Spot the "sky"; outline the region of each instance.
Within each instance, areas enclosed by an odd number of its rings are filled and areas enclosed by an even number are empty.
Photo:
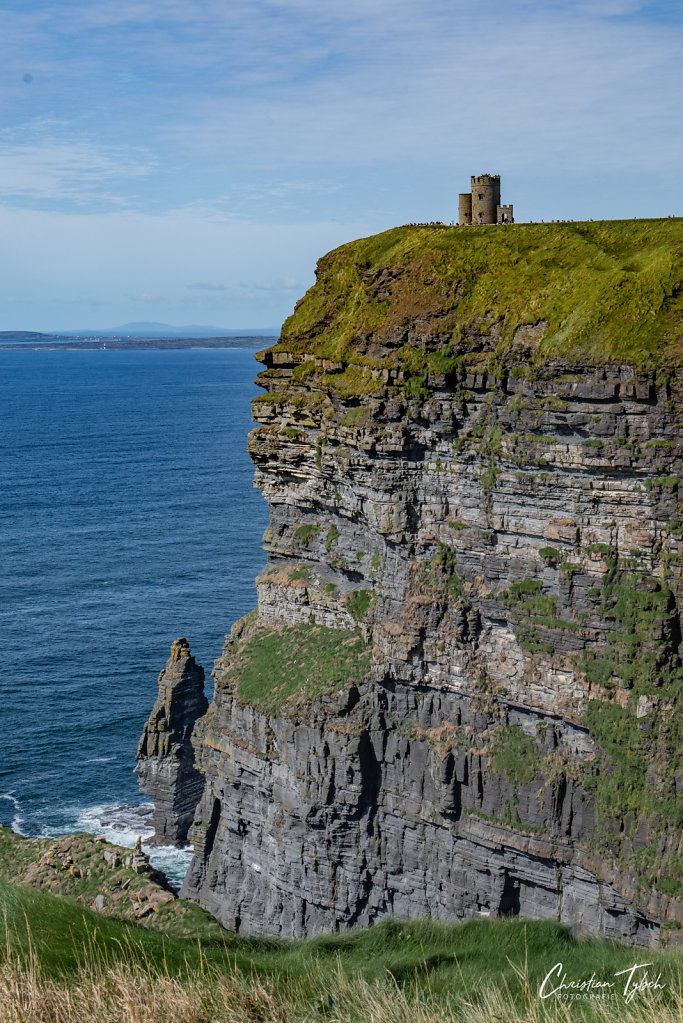
[[[457,220],[458,192],[469,190],[470,174],[501,173],[502,203],[513,203],[516,221],[680,216],[683,172],[683,3],[617,0],[201,0],[3,0],[0,21],[0,330],[75,330],[111,327],[134,320],[237,328],[277,328],[314,279],[315,260],[336,245],[410,221]]]

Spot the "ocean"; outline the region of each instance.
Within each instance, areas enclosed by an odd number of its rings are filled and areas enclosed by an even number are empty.
[[[171,640],[184,635],[206,672],[210,697],[210,671],[232,623],[256,605],[254,579],[265,562],[260,540],[268,519],[265,501],[252,485],[253,467],[246,452],[251,400],[258,392],[253,380],[259,368],[252,350],[58,351],[0,351],[0,520],[2,673],[0,683],[4,736],[0,758],[0,820],[28,836],[48,836],[77,831],[95,832],[127,846],[150,835],[149,806],[140,795],[133,769],[138,739],[156,696],[158,674],[168,658]],[[189,852],[153,851],[152,860],[177,881],[187,865]]]

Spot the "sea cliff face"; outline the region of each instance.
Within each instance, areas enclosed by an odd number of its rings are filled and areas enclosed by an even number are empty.
[[[280,343],[265,353],[249,448],[271,517],[264,539],[269,562],[257,581],[259,609],[235,625],[215,669],[215,698],[192,736],[205,784],[190,836],[196,851],[182,891],[237,931],[300,935],[370,923],[387,913],[448,919],[475,914],[553,917],[643,945],[675,939],[683,921],[683,781],[680,706],[683,513],[678,491],[682,466],[683,374],[677,367],[680,338],[680,243],[668,236],[640,238],[656,251],[662,288],[658,304],[635,302],[653,269],[627,270],[613,234],[600,236],[624,295],[603,318],[595,346],[612,358],[586,358],[593,313],[569,321],[553,290],[580,289],[580,260],[549,283],[515,270],[519,249],[564,251],[557,232],[423,232],[405,230],[338,250],[320,262],[317,283],[285,325]],[[487,274],[498,257],[502,293],[516,271],[521,298],[481,311],[481,280],[470,271],[475,255]],[[637,310],[619,335],[613,319]],[[592,309],[610,303],[601,291]]]

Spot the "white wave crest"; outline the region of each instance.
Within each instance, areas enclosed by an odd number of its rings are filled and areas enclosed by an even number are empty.
[[[0,799],[8,801],[11,803],[15,810],[15,814],[10,824],[12,830],[19,834],[23,834],[21,829],[25,819],[19,802],[14,795],[14,789],[6,793],[0,794]]]
[[[72,831],[82,831],[103,836],[110,842],[129,848],[133,848],[139,836],[142,840],[143,850],[149,854],[152,865],[164,872],[174,885],[180,885],[188,868],[193,852],[191,847],[183,848],[150,846],[148,843],[154,833],[152,821],[153,805],[149,803],[130,803],[118,805],[97,805],[81,809],[77,815]]]

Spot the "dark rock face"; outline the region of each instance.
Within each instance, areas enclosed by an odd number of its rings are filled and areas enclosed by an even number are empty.
[[[141,791],[154,801],[153,823],[155,828],[154,844],[182,845],[187,842],[188,830],[203,789],[203,778],[196,768],[191,736],[197,720],[206,712],[208,702],[204,693],[204,669],[195,663],[186,639],[180,638],[172,644],[170,658],[158,678],[159,693],[139,743],[136,771]]]
[[[647,944],[657,943],[658,932],[651,918],[662,906],[635,906],[635,877],[626,894],[612,871],[601,871],[594,856],[575,847],[590,822],[580,789],[570,782],[545,793],[540,774],[517,786],[489,766],[487,758],[463,745],[456,751],[431,740],[428,734],[450,720],[463,729],[481,727],[468,701],[449,693],[418,694],[408,686],[363,686],[339,699],[321,699],[306,722],[261,715],[231,699],[222,699],[219,713],[200,723],[207,783],[193,832],[196,853],[180,894],[195,899],[227,927],[245,933],[281,933],[295,937],[372,923],[390,912],[408,918],[430,916],[444,921],[469,916],[521,915],[574,922],[593,932]],[[586,749],[585,737],[579,730],[556,722],[553,740],[568,749]],[[510,724],[532,729],[539,719],[510,711]],[[501,820],[501,808],[517,801],[519,823]],[[224,755],[208,752],[220,741]]]
[[[412,381],[401,367],[370,369],[278,347],[267,354],[249,447],[271,516],[264,540],[270,561],[258,579],[259,611],[236,626],[216,667],[215,700],[195,729],[194,742],[205,785],[191,833],[196,853],[182,890],[236,931],[304,935],[369,923],[389,913],[447,919],[476,914],[551,917],[637,944],[674,941],[683,916],[681,868],[683,805],[681,702],[683,691],[683,371],[659,379],[619,365],[532,364],[531,351],[511,349],[507,362],[489,360],[490,340],[482,332],[453,364]],[[278,659],[264,660],[267,638],[310,622],[343,635],[361,629],[372,655],[369,673],[310,700],[295,699],[293,670],[276,707]],[[446,348],[451,336],[432,336],[416,321],[405,330],[415,348]],[[378,361],[387,353],[374,338],[356,338],[354,351]],[[270,700],[259,707],[259,678]]]

